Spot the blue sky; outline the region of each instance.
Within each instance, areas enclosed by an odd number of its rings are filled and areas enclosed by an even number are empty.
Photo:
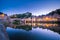
[[[0,6],[1,4],[0,9],[0,11],[4,13],[9,15],[22,13],[29,12],[30,12],[34,15],[43,15],[47,14],[52,11],[56,9],[59,9],[60,7],[60,0],[0,0]]]

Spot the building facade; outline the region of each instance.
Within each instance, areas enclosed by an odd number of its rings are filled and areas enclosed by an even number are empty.
[[[57,22],[58,20],[58,18],[50,16],[45,16],[41,17],[37,17],[27,18],[25,20],[25,25],[34,25],[32,26],[37,25],[42,25],[39,23],[51,23],[49,22],[53,23],[51,22]]]
[[[0,11],[0,23],[8,22],[8,18],[7,20],[8,17],[7,14],[1,13]]]

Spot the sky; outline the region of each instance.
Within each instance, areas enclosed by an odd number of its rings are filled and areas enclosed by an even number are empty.
[[[45,15],[52,11],[53,11],[60,8],[60,0],[0,0],[0,12],[2,12],[9,15],[17,14],[21,14],[26,12],[30,12],[34,15],[38,16],[39,15]]]

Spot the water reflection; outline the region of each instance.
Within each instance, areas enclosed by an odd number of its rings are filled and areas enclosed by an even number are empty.
[[[60,34],[60,24],[59,26],[60,23],[31,23],[33,24],[29,23],[28,24],[28,25],[17,26],[13,28],[18,29],[22,29],[28,31],[32,30],[32,26],[34,28],[40,27],[39,28],[47,29],[51,30]]]
[[[27,23],[24,25],[36,26],[43,26],[47,27],[58,26],[58,24],[56,23]]]
[[[24,25],[22,26],[17,26],[14,28],[19,29],[23,29],[27,31],[28,31],[32,30],[32,26]]]
[[[39,26],[35,26],[35,24],[32,25],[21,25],[21,26],[17,26],[13,28],[10,28],[8,27],[6,31],[8,32],[8,33],[10,40],[60,40],[60,27],[59,24],[56,23],[39,23],[39,24],[37,23],[36,25],[38,24]]]

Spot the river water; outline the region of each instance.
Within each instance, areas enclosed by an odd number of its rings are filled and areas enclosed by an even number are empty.
[[[19,27],[13,28],[9,27],[8,26],[6,30],[9,36],[10,40],[60,40],[60,26],[55,26],[57,25],[53,26],[48,26],[50,25],[46,26],[44,23],[45,26],[40,26],[36,27],[38,26],[33,27],[35,26],[30,27],[26,26],[27,27]],[[45,29],[45,27],[46,27],[46,28]]]

